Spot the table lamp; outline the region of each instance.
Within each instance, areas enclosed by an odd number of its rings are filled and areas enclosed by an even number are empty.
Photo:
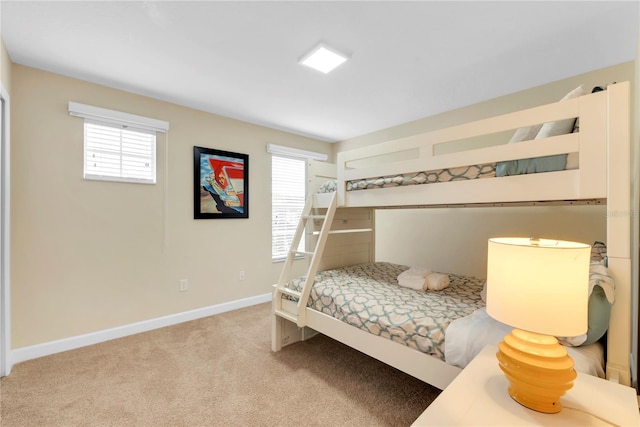
[[[571,388],[577,375],[574,369],[574,363],[556,337],[568,337],[584,334],[588,327],[588,293],[590,246],[582,243],[541,239],[519,238],[491,238],[488,243],[487,286],[487,313],[495,319],[515,328],[498,346],[497,358],[501,369],[509,381],[509,394],[515,401],[528,408],[545,413],[556,413],[561,411],[560,397]]]

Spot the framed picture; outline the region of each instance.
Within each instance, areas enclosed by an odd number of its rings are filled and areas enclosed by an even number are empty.
[[[248,218],[249,213],[248,180],[249,165],[247,160],[249,155],[225,151],[194,146],[194,219],[237,218]]]

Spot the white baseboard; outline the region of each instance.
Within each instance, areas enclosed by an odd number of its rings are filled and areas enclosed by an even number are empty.
[[[12,365],[25,361],[49,355],[79,348],[127,336],[210,316],[271,301],[272,293],[265,294],[184,312],[103,330],[90,333],[11,350],[10,359]]]

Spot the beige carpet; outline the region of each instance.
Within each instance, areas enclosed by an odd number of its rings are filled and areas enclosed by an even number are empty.
[[[247,308],[18,364],[10,375],[1,380],[1,426],[341,426],[409,426],[438,394],[439,390],[321,335],[289,346],[277,353],[270,352],[270,303]]]

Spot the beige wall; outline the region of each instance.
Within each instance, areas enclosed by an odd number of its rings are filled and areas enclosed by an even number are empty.
[[[382,130],[340,142],[334,145],[334,153],[360,147],[430,131],[506,113],[557,101],[570,91],[582,83],[588,88],[618,81],[632,81],[632,94],[634,89],[634,61],[625,63],[588,73],[561,80],[483,102]]]
[[[14,64],[12,71],[12,186],[11,190],[12,244],[12,347],[17,348],[267,293],[277,279],[281,265],[271,263],[271,231],[270,158],[265,149],[267,142],[330,153],[330,144],[202,112]],[[142,185],[88,181],[82,180],[83,138],[83,120],[68,115],[68,100],[169,121],[170,134],[158,136],[158,184]],[[193,220],[193,149],[194,145],[244,153],[250,155],[250,219]],[[189,292],[178,292],[178,281],[185,278],[189,280]],[[239,281],[239,270],[246,270],[246,280]]]
[[[379,210],[376,214],[376,259],[410,265],[422,265],[440,271],[484,277],[486,273],[486,246],[488,237],[515,235],[575,240],[591,243],[595,240],[605,241],[606,237],[606,206],[581,206],[577,207],[541,207],[391,210]],[[631,81],[634,92],[635,70],[634,61],[495,99],[342,142],[333,150],[338,151],[402,137],[555,101],[574,88],[583,83],[588,87],[619,81]]]

